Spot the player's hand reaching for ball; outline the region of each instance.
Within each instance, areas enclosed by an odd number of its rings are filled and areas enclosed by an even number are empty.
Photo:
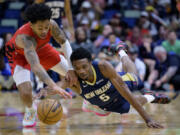
[[[72,98],[70,94],[63,89],[59,87],[56,85],[52,88],[46,87],[41,89],[39,93],[40,94],[38,94],[33,98],[35,99],[39,98],[43,96],[43,97],[47,97],[49,95],[53,95],[57,94],[61,96],[66,99],[71,99]]]
[[[63,89],[56,85],[54,85],[51,90],[51,91],[48,92],[48,94],[52,94],[52,95],[57,94],[61,96],[66,99],[71,99],[72,98],[70,94]],[[50,92],[51,93],[49,93],[49,92]]]

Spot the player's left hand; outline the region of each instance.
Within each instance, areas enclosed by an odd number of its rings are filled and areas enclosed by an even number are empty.
[[[69,80],[70,86],[72,86],[77,83],[77,79],[78,80],[74,70],[68,70],[68,71],[65,77],[65,78],[68,82]]]
[[[164,128],[164,126],[163,126],[157,122],[153,120],[151,120],[147,122],[146,123],[149,128]]]

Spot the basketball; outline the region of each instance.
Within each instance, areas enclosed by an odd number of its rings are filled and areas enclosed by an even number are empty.
[[[61,105],[60,102],[54,99],[45,99],[43,100],[38,104],[37,109],[37,114],[40,121],[46,124],[51,125],[57,123],[60,119],[61,121],[61,119],[63,115],[63,110]]]

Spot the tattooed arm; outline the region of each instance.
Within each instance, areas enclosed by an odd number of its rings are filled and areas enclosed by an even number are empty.
[[[51,87],[55,85],[53,81],[51,80],[49,76],[45,70],[41,65],[39,61],[38,55],[37,54],[35,50],[36,46],[36,42],[35,39],[29,36],[24,35],[21,35],[17,36],[16,40],[16,44],[21,47],[24,48],[24,54],[26,58],[26,59],[30,65],[32,70],[40,79],[42,81],[46,84]]]
[[[69,82],[70,80],[70,85],[73,86],[71,85],[76,84],[77,80],[77,78],[73,70],[72,65],[70,59],[71,53],[72,55],[72,50],[71,46],[69,42],[66,38],[63,31],[61,30],[55,21],[51,20],[51,33],[54,39],[60,44],[61,44],[62,49],[65,56],[67,60],[69,67],[69,69],[67,69],[68,71],[66,75],[66,78]]]
[[[51,30],[51,33],[53,37],[57,42],[58,43],[61,45],[62,49],[67,60],[70,67],[71,69],[72,67],[70,60],[70,56],[72,52],[72,49],[69,42],[66,38],[65,34],[64,33],[59,27],[57,23],[53,20],[51,20],[51,28],[50,26]]]
[[[64,33],[62,29],[61,30],[57,23],[53,20],[51,20],[51,25],[50,30],[51,28],[51,33],[53,37],[56,41],[57,43],[61,44],[61,45],[65,43],[66,39],[65,33]]]
[[[65,98],[70,98],[71,96],[61,88],[57,86],[55,82],[53,82],[53,81],[49,76],[45,70],[41,65],[39,61],[39,59],[35,49],[36,47],[36,43],[35,39],[29,36],[25,35],[18,35],[16,39],[16,44],[20,47],[24,49],[24,54],[26,59],[30,65],[32,70],[40,79],[42,81],[46,84],[54,91],[51,91],[55,94],[59,94]]]

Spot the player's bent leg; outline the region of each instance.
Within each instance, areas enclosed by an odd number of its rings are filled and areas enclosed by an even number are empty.
[[[25,109],[25,113],[23,121],[23,126],[26,127],[32,127],[36,125],[35,119],[36,117],[36,112],[32,107],[32,89],[30,77],[30,71],[20,66],[16,66],[14,72],[13,77],[19,91],[20,95],[21,98],[26,107]]]
[[[144,95],[136,95],[135,97],[137,101],[139,101],[140,104],[143,105],[146,103],[155,103],[162,104],[166,104],[170,103],[171,100],[170,99],[167,95],[154,92],[153,92],[149,90],[144,89],[140,92]]]
[[[65,76],[69,68],[68,62],[67,61],[64,57],[63,55],[59,55],[59,56],[61,60],[60,62],[51,68],[52,70],[60,74],[60,75]]]
[[[31,82],[25,82],[21,84],[20,84],[17,86],[20,93],[20,96],[22,100],[26,107],[25,109],[25,113],[23,121],[23,126],[26,127],[32,127],[36,125],[36,111],[33,109],[32,104],[32,89]]]
[[[92,112],[97,115],[100,116],[106,116],[110,114],[112,112],[110,112],[103,110],[97,106],[93,105],[87,101],[85,100],[83,100],[82,109],[84,112]]]
[[[137,75],[137,70],[135,64],[134,64],[126,53],[125,50],[127,49],[127,45],[123,42],[120,42],[116,44],[110,46],[110,50],[111,50],[119,56],[122,63],[123,70],[126,72],[133,73]]]
[[[20,96],[22,100],[25,105],[26,106],[30,108],[32,105],[32,89],[31,82],[29,81],[27,82],[22,83],[18,85],[17,84],[18,91],[19,89]]]
[[[136,100],[143,106],[144,104],[148,103],[147,98],[142,95],[135,95]],[[152,100],[153,100],[153,99],[152,98]]]
[[[149,97],[153,96],[154,98],[154,99],[151,103],[166,104],[170,103],[171,101],[170,97],[168,95],[161,93],[151,91],[147,89],[143,89],[142,91],[141,89],[141,93],[146,97],[147,97],[148,100],[148,96]]]

